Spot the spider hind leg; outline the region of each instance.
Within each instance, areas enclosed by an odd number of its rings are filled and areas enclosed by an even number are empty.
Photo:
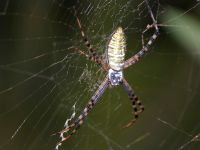
[[[102,65],[103,61],[102,60],[102,56],[98,55],[96,51],[93,47],[89,40],[88,39],[85,33],[81,24],[81,22],[77,15],[76,9],[74,8],[76,20],[81,33],[82,38],[85,45],[88,49],[89,53],[90,54],[85,54],[87,53],[83,54],[90,60],[95,62],[100,65]]]
[[[142,35],[142,49],[134,55],[127,60],[125,61],[124,65],[124,69],[129,67],[137,62],[145,55],[147,51],[149,51],[150,48],[153,44],[159,35],[159,30],[158,26],[157,21],[155,18],[153,13],[149,5],[148,0],[144,0],[145,4],[146,3],[148,11],[150,15],[152,22],[152,24],[146,26],[146,29],[143,31],[141,37]],[[155,30],[152,36],[151,36],[146,44],[144,44],[144,36],[145,32],[146,32],[150,29],[152,28],[155,28]]]

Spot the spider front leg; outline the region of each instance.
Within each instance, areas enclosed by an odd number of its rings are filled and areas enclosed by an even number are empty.
[[[137,53],[133,56],[127,60],[125,61],[124,65],[124,69],[129,67],[130,66],[134,64],[138,61],[139,61],[140,58],[143,57],[146,52],[149,51],[150,47],[151,45],[152,47],[152,45],[157,38],[159,34],[159,30],[158,26],[157,21],[156,21],[152,11],[148,3],[148,0],[145,0],[145,2],[147,6],[149,13],[153,23],[151,25],[147,25],[146,29],[142,32],[142,49]],[[149,39],[146,45],[144,45],[144,41],[143,37],[144,33],[148,31],[150,29],[154,27],[155,28],[155,32],[154,33]]]
[[[135,122],[138,118],[140,113],[144,111],[144,107],[141,102],[138,98],[134,93],[133,89],[131,87],[125,79],[123,79],[122,83],[121,83],[124,89],[128,95],[130,100],[132,104],[133,111],[134,117],[134,119],[130,121],[127,125],[124,126],[124,128],[130,127],[134,122],[135,124]]]
[[[78,129],[83,123],[83,122],[94,107],[95,105],[98,101],[100,97],[104,92],[108,86],[109,85],[109,81],[107,76],[106,78],[99,87],[98,89],[92,97],[91,99],[86,106],[79,117],[70,125],[66,127],[66,128],[59,132],[58,131],[59,135],[60,133],[61,141],[57,143],[56,148],[56,150],[58,150],[58,147],[62,145],[62,143],[70,138]],[[64,138],[64,134],[66,134],[70,131],[72,132],[70,133],[65,137]]]

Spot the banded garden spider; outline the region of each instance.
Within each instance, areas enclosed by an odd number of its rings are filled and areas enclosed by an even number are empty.
[[[85,43],[85,44],[89,51],[89,53],[86,53],[78,49],[75,50],[80,54],[86,57],[90,60],[100,65],[103,70],[108,73],[108,74],[84,109],[78,118],[73,122],[69,125],[67,125],[63,130],[59,132],[61,139],[62,140],[56,144],[56,150],[65,141],[71,137],[77,130],[86,118],[90,111],[92,110],[99,99],[109,85],[113,86],[122,85],[128,96],[132,104],[134,119],[132,120],[126,125],[123,127],[128,127],[132,125],[138,118],[140,113],[144,111],[144,107],[141,102],[135,94],[133,90],[126,80],[124,79],[123,74],[123,69],[125,69],[136,63],[148,51],[150,47],[159,35],[159,29],[156,21],[147,0],[145,0],[149,13],[153,23],[151,25],[147,25],[146,29],[142,33],[142,41],[143,46],[141,50],[130,58],[124,62],[125,50],[126,45],[124,33],[122,27],[118,27],[112,34],[107,47],[106,54],[106,61],[103,60],[103,57],[98,55],[88,40],[83,30],[81,23],[79,19],[76,14],[76,19],[81,32],[81,35]],[[151,28],[155,28],[155,32],[149,39],[146,45],[143,44],[144,43],[143,38],[143,34]],[[64,138],[64,133],[68,133],[71,129],[73,131]]]

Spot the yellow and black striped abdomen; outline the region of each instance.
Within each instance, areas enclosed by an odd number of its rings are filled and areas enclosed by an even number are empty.
[[[108,44],[107,55],[108,63],[111,69],[118,71],[122,70],[124,65],[124,61],[126,45],[125,36],[123,31],[121,27],[118,27],[116,31],[113,32],[115,33],[113,33],[111,38]]]

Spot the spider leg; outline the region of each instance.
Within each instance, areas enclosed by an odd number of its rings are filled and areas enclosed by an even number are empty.
[[[86,118],[91,110],[93,109],[95,105],[98,101],[100,97],[104,92],[108,86],[109,85],[109,81],[107,76],[106,78],[99,87],[98,89],[92,97],[91,99],[86,106],[79,117],[73,122],[75,123],[73,123],[66,128],[59,132],[61,138],[62,138],[60,142],[58,142],[56,146],[56,150],[57,150],[59,146],[61,146],[63,142],[67,140],[75,133],[76,133],[76,132],[83,123],[83,122]],[[64,134],[68,132],[68,131],[72,130],[71,133],[70,133],[65,137],[64,138]]]
[[[75,16],[78,24],[79,30],[80,28],[82,38],[83,38],[84,43],[88,49],[89,50],[89,54],[84,55],[89,59],[89,60],[94,61],[98,64],[102,64],[102,57],[97,54],[95,49],[93,48],[88,39],[86,36],[86,35],[83,30],[80,19],[78,18],[76,10],[75,11]]]
[[[127,60],[125,61],[124,65],[124,69],[129,67],[130,66],[134,64],[138,61],[139,61],[140,58],[143,57],[146,52],[149,51],[150,48],[159,35],[159,30],[158,26],[157,21],[156,21],[152,11],[148,3],[148,0],[145,0],[145,2],[147,6],[151,18],[153,23],[151,25],[147,25],[146,29],[142,32],[142,44],[143,46],[141,50],[133,56]],[[155,28],[155,32],[154,33],[149,39],[146,45],[144,45],[144,43],[143,34],[153,27]]]
[[[149,30],[152,28],[154,28],[154,24],[148,25],[150,24],[148,24],[145,29],[145,31],[144,29],[141,36],[142,42],[142,47],[145,48],[144,39],[144,34]],[[149,41],[151,40],[152,42],[150,43],[153,43],[155,39],[151,39],[151,37]],[[147,45],[149,43],[148,41]],[[149,46],[151,46],[150,44]],[[157,36],[158,36],[158,35],[157,34]],[[157,38],[157,37],[156,36],[156,38]]]
[[[124,126],[124,128],[130,127],[134,122],[135,124],[135,122],[138,118],[140,113],[144,111],[144,107],[141,102],[138,98],[134,93],[133,89],[131,87],[125,79],[123,79],[122,83],[121,83],[124,89],[128,95],[129,98],[132,104],[134,119],[130,121],[127,125]]]

